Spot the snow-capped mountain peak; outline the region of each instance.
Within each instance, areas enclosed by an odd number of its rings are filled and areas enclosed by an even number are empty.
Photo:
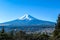
[[[19,18],[19,20],[32,20],[31,16],[27,14],[25,14],[25,15]]]

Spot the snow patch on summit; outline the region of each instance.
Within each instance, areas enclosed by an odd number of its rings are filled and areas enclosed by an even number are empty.
[[[25,15],[19,18],[19,20],[32,20],[32,18],[29,18],[31,17],[27,14],[25,14]]]

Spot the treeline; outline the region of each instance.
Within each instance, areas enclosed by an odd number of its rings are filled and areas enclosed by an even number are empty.
[[[21,31],[14,33],[14,31],[9,32],[5,32],[4,29],[3,27],[0,33],[0,40],[48,40],[50,36],[49,36],[45,33],[40,34],[42,33],[34,33],[28,34],[23,31]]]
[[[40,33],[42,32],[38,33],[31,33],[27,34],[26,32],[21,30],[18,32],[14,32],[14,30],[13,30],[9,32],[5,32],[4,28],[4,26],[0,32],[0,40],[60,40],[60,16],[59,14],[57,22],[55,26],[55,30],[53,31],[51,35],[48,35],[47,31],[46,33]]]

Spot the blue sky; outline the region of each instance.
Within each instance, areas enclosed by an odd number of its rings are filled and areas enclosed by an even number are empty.
[[[9,21],[19,18],[25,14],[28,14],[38,19],[49,21],[56,22],[58,14],[60,13],[60,1],[58,0],[0,0],[0,23]]]

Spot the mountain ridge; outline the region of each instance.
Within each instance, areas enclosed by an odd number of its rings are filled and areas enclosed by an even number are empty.
[[[27,14],[21,17],[21,18],[10,21],[2,23],[0,23],[0,27],[1,29],[3,25],[6,31],[14,29],[15,30],[19,30],[17,31],[21,30],[25,30],[26,32],[31,31],[31,32],[34,31],[32,32],[40,31],[44,31],[48,29],[48,30],[54,30],[55,24],[56,23],[48,21],[40,20],[35,18],[30,15],[27,15]],[[49,28],[50,28],[51,29],[49,29]]]
[[[25,15],[18,19],[13,20],[8,22],[0,23],[1,24],[9,24],[6,26],[13,25],[11,26],[16,25],[22,26],[21,25],[27,26],[36,25],[54,25],[56,23],[53,22],[41,20],[35,18],[30,15],[26,14]]]

